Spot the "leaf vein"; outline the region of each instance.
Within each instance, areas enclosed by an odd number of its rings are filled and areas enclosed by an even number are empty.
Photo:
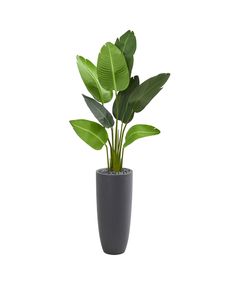
[[[95,137],[103,144],[105,144],[105,143],[101,138],[91,131],[87,129],[77,125],[73,125],[76,127],[79,129],[80,129],[87,132],[91,134]]]

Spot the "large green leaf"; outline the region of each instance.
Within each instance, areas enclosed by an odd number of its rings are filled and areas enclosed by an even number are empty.
[[[139,124],[132,126],[128,131],[125,138],[125,142],[124,147],[126,147],[137,139],[145,137],[159,134],[160,132],[158,129],[153,126],[142,124]]]
[[[85,101],[91,111],[96,118],[103,126],[107,128],[111,128],[114,124],[114,121],[112,116],[108,110],[105,107],[95,100],[94,99],[87,96],[83,95]]]
[[[100,150],[107,141],[108,139],[108,135],[106,129],[99,124],[95,122],[87,120],[81,119],[77,119],[79,120],[70,120],[70,123],[78,136],[91,147],[97,150]]]
[[[129,103],[133,108],[134,112],[139,112],[143,110],[146,106],[153,98],[157,93],[161,91],[162,87],[166,82],[168,79],[170,75],[169,73],[162,73],[147,80],[137,87],[131,94],[129,98]]]
[[[132,108],[131,105],[130,106],[128,102],[132,91],[139,85],[139,78],[140,77],[136,76],[132,78],[131,77],[130,82],[128,87],[126,90],[122,91],[119,92],[116,99],[113,104],[113,114],[116,119],[117,117],[117,107],[118,109],[118,119],[122,121],[124,123],[129,123],[133,118],[134,113]],[[117,106],[118,103],[118,108]]]
[[[128,30],[126,33],[124,33],[121,37],[116,39],[115,45],[121,50],[125,57],[130,73],[130,75],[132,70],[133,64],[133,56],[136,50],[136,38],[133,31]]]
[[[112,98],[112,91],[108,91],[103,88],[99,82],[97,74],[97,69],[95,65],[91,62],[89,60],[77,55],[77,65],[82,79],[85,85],[88,90],[96,100],[102,103],[104,103],[109,102]]]
[[[129,72],[124,55],[123,56],[122,52],[113,44],[109,42],[102,47],[98,57],[97,68],[98,77],[99,81],[104,88],[108,90],[123,91],[128,87],[129,83]]]

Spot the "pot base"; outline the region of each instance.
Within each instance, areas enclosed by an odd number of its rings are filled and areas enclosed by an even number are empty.
[[[124,253],[125,251],[125,250],[122,252],[113,253],[109,251],[105,251],[103,248],[103,252],[106,254],[111,255],[120,255]]]

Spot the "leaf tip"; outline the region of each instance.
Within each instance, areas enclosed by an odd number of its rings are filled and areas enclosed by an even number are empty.
[[[76,58],[77,62],[83,60],[81,59],[85,59],[81,56],[79,55],[76,55]]]
[[[110,46],[112,46],[110,45],[114,46],[114,44],[110,42],[106,42],[104,46],[107,46],[105,47]]]

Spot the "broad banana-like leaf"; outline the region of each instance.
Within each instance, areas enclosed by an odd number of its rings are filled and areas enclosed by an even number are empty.
[[[128,87],[129,83],[129,72],[124,55],[122,53],[113,43],[107,42],[101,49],[98,57],[97,68],[97,72],[99,81],[104,88],[104,89],[108,90],[123,91]]]
[[[134,113],[134,112],[131,106],[128,102],[132,91],[139,85],[139,78],[140,77],[136,76],[132,78],[131,77],[130,82],[128,87],[126,90],[122,91],[119,92],[116,99],[113,104],[113,114],[116,119],[117,117],[117,109],[118,111],[118,120],[120,120],[124,123],[128,123],[133,119]]]
[[[137,139],[145,137],[159,134],[160,132],[158,129],[153,126],[149,125],[142,124],[139,124],[132,126],[128,131],[125,138],[124,148],[125,147],[137,140]]]
[[[108,140],[108,136],[107,132],[105,128],[99,124],[95,122],[83,119],[80,119],[76,120],[70,120],[70,123],[78,136],[85,142],[90,146],[95,149],[98,150],[102,149],[102,148],[107,141]]]
[[[132,69],[133,65],[133,56],[136,50],[136,38],[133,31],[128,30],[126,33],[124,33],[121,37],[116,39],[115,45],[121,50],[125,57],[130,74],[131,74]]]
[[[114,124],[114,121],[112,116],[108,110],[102,105],[98,102],[92,98],[89,97],[82,94],[87,105],[93,114],[96,118],[103,126],[107,128],[111,128]]]
[[[77,55],[77,65],[82,79],[85,85],[88,90],[96,100],[102,103],[106,103],[110,101],[112,98],[112,91],[108,91],[103,88],[99,82],[97,74],[97,69],[95,65],[91,62],[89,60]]]
[[[147,80],[137,87],[131,94],[129,98],[129,103],[133,108],[134,112],[138,112],[142,111],[153,98],[157,94],[161,91],[162,87],[166,82],[168,79],[170,75],[169,73],[162,73]]]

